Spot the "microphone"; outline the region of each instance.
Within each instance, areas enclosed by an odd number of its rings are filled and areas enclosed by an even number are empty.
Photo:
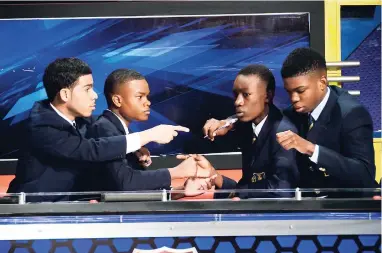
[[[227,122],[222,126],[215,130],[214,133],[222,129],[226,128],[230,126],[238,121],[237,115],[236,114],[231,116],[224,120]],[[204,138],[208,138],[208,135],[205,135]]]

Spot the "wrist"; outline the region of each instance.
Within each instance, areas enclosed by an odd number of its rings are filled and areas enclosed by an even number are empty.
[[[306,154],[311,157],[313,155],[315,148],[315,144],[314,144],[310,142],[308,142],[307,147],[307,149]]]
[[[182,193],[177,193],[171,192],[170,197],[171,195],[171,200],[175,200],[185,197],[185,195],[182,191]],[[184,190],[184,186],[177,186],[179,187],[175,187],[170,190]]]
[[[217,176],[215,179],[214,184],[215,182],[215,187],[221,189],[223,185],[223,180],[224,180],[222,175],[218,173],[215,171],[215,173]]]
[[[142,146],[143,146],[153,141],[155,141],[154,138],[155,135],[152,132],[152,128],[144,131],[139,132],[140,139],[141,145]]]
[[[176,167],[170,168],[168,170],[170,174],[171,179],[177,179],[184,178],[180,175],[179,170],[177,165]]]

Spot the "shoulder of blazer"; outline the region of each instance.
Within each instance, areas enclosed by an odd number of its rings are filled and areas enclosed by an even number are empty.
[[[100,131],[100,130],[111,133],[112,132],[116,135],[124,135],[126,134],[122,124],[121,123],[117,117],[111,112],[107,110],[106,109],[100,117],[92,124],[92,129],[95,130]]]
[[[365,107],[353,96],[351,95],[345,90],[338,87],[331,87],[331,91],[333,91],[333,93],[337,95],[337,103],[336,103],[340,111],[342,119],[343,118],[344,118],[350,113],[356,110],[360,110],[365,112],[364,113],[369,115],[369,113]]]
[[[32,108],[29,116],[27,120],[27,127],[31,130],[35,128],[44,127],[50,127],[62,130],[67,129],[71,129],[73,128],[67,121],[57,114],[51,106],[49,101],[48,100],[44,100],[42,101],[36,102]]]

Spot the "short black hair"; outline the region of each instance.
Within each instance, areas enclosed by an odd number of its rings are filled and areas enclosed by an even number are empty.
[[[81,60],[77,58],[59,58],[49,64],[46,68],[44,72],[43,79],[43,84],[45,88],[47,95],[49,101],[52,102],[61,89],[66,88],[71,88],[80,77],[85,75],[92,74],[92,71],[88,64]]]
[[[317,70],[326,70],[326,61],[324,57],[319,53],[310,48],[297,48],[290,53],[287,57],[283,63],[281,71],[282,78],[286,78],[299,76],[307,74]]]
[[[116,86],[135,80],[145,80],[145,77],[137,71],[129,69],[118,69],[116,70],[115,70],[109,74],[105,81],[104,89],[104,93],[107,103],[108,107],[112,106],[113,104],[112,100],[112,96],[115,90]]]
[[[255,75],[259,76],[263,81],[267,83],[266,92],[270,91],[275,94],[275,79],[273,74],[270,70],[270,69],[263,65],[257,64],[253,64],[245,67],[246,68],[241,69],[238,75],[245,75],[243,76]]]

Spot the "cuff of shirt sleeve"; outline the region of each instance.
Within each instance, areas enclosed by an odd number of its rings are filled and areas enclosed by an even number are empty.
[[[315,145],[314,151],[311,157],[308,158],[313,162],[317,164],[318,162],[319,149],[319,145]]]
[[[130,134],[126,135],[126,154],[137,151],[138,150],[141,148],[141,142],[139,133],[132,133],[134,134]]]

